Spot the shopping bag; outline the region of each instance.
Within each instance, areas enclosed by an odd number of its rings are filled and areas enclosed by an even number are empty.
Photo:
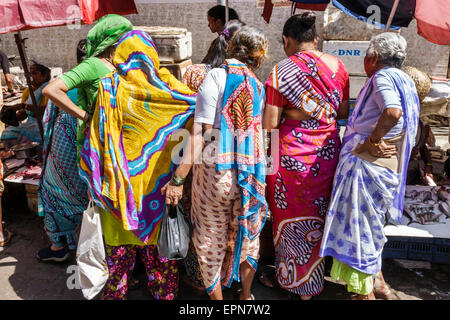
[[[108,269],[105,257],[105,250],[103,241],[100,215],[99,208],[91,201],[85,212],[84,210],[82,221],[76,256],[77,258],[79,281],[81,288],[84,297],[89,300],[95,297],[103,288],[108,278]]]
[[[189,217],[184,209],[181,201],[180,200],[176,206],[172,206],[166,205],[162,220],[157,244],[159,255],[171,260],[176,260],[183,259],[186,257],[189,246],[192,230],[192,225]]]

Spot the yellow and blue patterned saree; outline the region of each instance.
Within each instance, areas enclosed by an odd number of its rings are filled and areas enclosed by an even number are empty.
[[[131,230],[144,244],[155,244],[165,205],[165,198],[161,193],[161,189],[170,179],[176,168],[171,159],[172,150],[180,142],[168,140],[177,129],[184,128],[193,115],[196,96],[191,90],[173,77],[166,68],[159,69],[159,58],[151,37],[145,32],[137,30],[125,34],[118,44],[113,62],[117,70],[100,81],[96,108],[91,124],[90,131],[86,139],[81,153],[80,174],[87,183],[95,204],[110,213],[121,222],[124,230]]]

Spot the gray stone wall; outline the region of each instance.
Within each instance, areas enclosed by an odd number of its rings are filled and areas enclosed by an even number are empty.
[[[193,63],[199,63],[216,35],[211,33],[207,25],[206,13],[209,8],[215,5],[216,1],[205,1],[204,2],[188,3],[137,3],[138,15],[131,15],[127,17],[136,25],[182,27],[192,32],[193,44]],[[86,35],[91,26],[82,24],[78,29],[70,29],[66,26],[32,30],[23,32],[23,37],[29,38],[26,42],[28,56],[50,67],[61,67],[65,72],[76,65],[75,51],[77,42]],[[263,64],[257,74],[261,80],[265,81],[274,65],[285,57],[281,41],[281,34],[283,25],[290,15],[290,7],[274,8],[270,23],[268,25],[261,16],[263,9],[256,0],[229,0],[230,6],[236,9],[244,22],[262,29],[269,39],[269,56]],[[402,32],[408,40],[410,56],[409,64],[424,68],[426,72],[435,73],[436,66],[448,60],[448,46],[437,46],[420,37],[416,32],[416,26],[414,21],[409,28]],[[345,33],[359,35],[364,24],[350,17],[340,17],[341,21],[333,25],[324,36],[328,36],[336,30],[335,34],[343,32],[342,26],[345,20]],[[8,54],[18,54],[13,34],[0,35],[3,41],[3,50]],[[318,13],[317,29],[322,42],[324,27],[324,13]]]

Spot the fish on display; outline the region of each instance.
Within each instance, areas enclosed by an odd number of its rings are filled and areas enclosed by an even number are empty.
[[[419,223],[424,224],[426,224],[439,223],[439,219],[443,214],[444,213],[438,214],[437,214],[431,211],[427,211],[416,215],[416,216],[419,220]]]
[[[412,206],[404,205],[404,213],[409,217],[410,221],[408,225],[412,223],[429,224],[440,223],[439,220],[444,213],[438,214],[434,212],[434,206]]]
[[[450,218],[450,201],[447,202],[441,201],[438,206],[439,210],[447,217],[445,218]]]

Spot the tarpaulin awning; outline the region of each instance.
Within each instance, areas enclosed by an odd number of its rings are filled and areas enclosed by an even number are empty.
[[[43,137],[42,116],[42,112],[37,106],[36,99],[33,91],[24,42],[19,31],[31,29],[64,25],[76,23],[84,23],[89,24],[107,14],[118,14],[123,15],[137,13],[137,9],[133,0],[30,0],[1,0],[0,5],[0,15],[2,18],[0,25],[0,33],[16,32],[15,37],[24,70],[25,75],[33,104],[33,110],[37,116],[39,128],[42,137]]]
[[[388,29],[398,29],[401,27],[408,27],[414,17],[417,21],[418,34],[431,42],[441,45],[450,45],[450,0],[343,0],[332,0],[333,5],[345,13],[355,18],[374,25],[379,28]],[[329,0],[290,0],[296,8],[315,10],[325,10]],[[274,3],[285,2],[289,0],[265,0],[264,10],[262,15],[266,22],[269,23]]]
[[[417,21],[418,33],[426,39],[431,42],[442,45],[450,45],[450,0],[416,0],[415,18]]]
[[[134,1],[112,0],[1,0],[0,5],[0,15],[2,18],[0,25],[0,33],[5,33],[44,27],[58,26],[81,22],[89,24],[103,16],[110,13],[114,13],[124,15],[138,13]]]
[[[333,0],[333,5],[345,13],[358,19],[375,25],[381,28],[385,28],[388,23],[389,17],[394,6],[395,0]],[[390,26],[391,29],[397,29],[400,27],[408,27],[414,16],[416,0],[403,0],[398,3],[396,11]],[[375,19],[378,8],[380,14],[379,16],[380,20]]]
[[[312,10],[317,11],[324,11],[327,7],[330,2],[330,0],[289,0],[294,3],[293,4],[293,8],[302,9]],[[272,13],[274,5],[274,2],[285,2],[283,1],[279,1],[265,0],[263,13],[262,16],[267,23],[269,24]]]

